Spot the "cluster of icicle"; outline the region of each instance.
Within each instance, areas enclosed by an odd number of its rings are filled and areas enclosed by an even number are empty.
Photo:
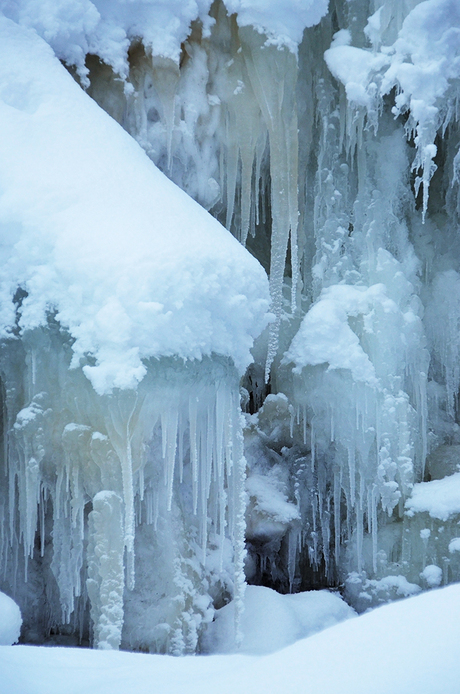
[[[443,443],[455,441],[460,345],[460,278],[457,265],[459,204],[458,59],[453,60],[438,91],[429,92],[423,109],[412,82],[402,79],[412,71],[422,76],[429,65],[410,44],[411,27],[420,39],[420,13],[430,7],[457,26],[457,14],[448,14],[448,0],[369,2],[336,0],[321,24],[306,31],[297,56],[250,27],[241,27],[219,2],[212,6],[215,22],[204,37],[197,22],[183,47],[181,64],[149,53],[140,43],[130,46],[129,89],[98,58],[88,57],[90,95],[138,140],[156,164],[229,228],[269,269],[273,314],[268,344],[256,347],[257,367],[271,374],[272,390],[285,393],[291,405],[293,447],[282,446],[276,457],[293,471],[296,486],[291,499],[298,507],[288,551],[290,588],[301,570],[303,549],[315,568],[324,563],[327,580],[339,579],[348,571],[386,572],[380,540],[386,523],[400,519],[414,483],[422,479],[427,451]],[[64,622],[75,610],[76,598],[88,591],[97,644],[146,646],[135,634],[143,597],[161,595],[148,648],[178,653],[195,649],[201,625],[212,617],[208,604],[218,597],[218,577],[226,574],[226,537],[234,540],[237,599],[243,578],[244,476],[237,376],[229,364],[205,360],[200,364],[153,363],[138,390],[97,398],[79,372],[70,372],[62,344],[52,346],[62,362],[52,363],[45,343],[51,333],[36,332],[21,340],[22,355],[10,346],[3,361],[5,442],[10,487],[1,503],[7,521],[1,539],[3,553],[22,539],[26,558],[34,552],[35,527],[39,526],[44,561],[52,522],[53,546],[52,572],[57,581]],[[139,591],[137,605],[126,592],[123,618],[124,556],[127,568],[126,587]],[[446,169],[442,181],[434,167],[438,148]],[[455,42],[433,42],[433,50],[449,50]],[[367,66],[350,75],[340,69],[354,65]],[[156,563],[149,589],[149,562]],[[137,561],[133,549],[141,536]],[[424,48],[431,55],[428,31]],[[154,542],[150,558],[144,548]]]
[[[239,608],[244,584],[244,467],[237,374],[228,360],[206,359],[196,364],[162,360],[152,364],[137,391],[121,391],[98,397],[79,369],[69,370],[69,347],[55,324],[46,329],[32,331],[2,347],[1,366],[3,389],[4,453],[8,484],[1,487],[2,536],[0,548],[5,575],[25,600],[21,585],[38,562],[48,601],[35,612],[47,611],[48,627],[72,622],[76,629],[89,597],[94,645],[103,648],[134,647],[177,654],[196,651],[200,630],[213,617],[211,590],[226,571],[229,579],[219,587],[222,593],[233,591]],[[156,610],[152,624],[141,620],[134,635],[125,627],[124,602],[130,604],[126,592],[136,594],[136,581],[147,590],[142,611]],[[137,534],[151,532],[150,547],[143,543],[138,557],[135,552]],[[57,591],[57,605],[52,603],[53,584]],[[234,558],[226,543],[234,543]],[[18,556],[18,546],[23,548],[24,556]]]
[[[428,447],[441,444],[450,425],[442,411],[453,419],[460,376],[458,367],[459,283],[457,271],[447,263],[435,265],[431,245],[438,232],[430,217],[428,194],[436,169],[436,137],[444,138],[445,180],[431,194],[439,208],[447,203],[448,218],[439,221],[445,235],[441,252],[448,248],[458,214],[458,57],[453,40],[458,30],[458,10],[449,0],[368,2],[336,0],[319,26],[306,30],[297,55],[276,45],[251,27],[241,27],[219,2],[210,11],[216,21],[204,38],[197,23],[183,47],[181,65],[149,54],[139,45],[131,47],[129,79],[135,90],[106,89],[111,70],[95,62],[91,64],[89,93],[133,134],[161,169],[226,224],[269,270],[274,321],[265,348],[265,379],[271,370],[272,389],[286,393],[304,422],[305,438],[311,445],[311,474],[304,473],[303,498],[297,493],[303,528],[291,545],[309,545],[311,561],[317,566],[324,560],[329,577],[337,567],[377,572],[378,534],[389,518],[400,517],[414,481],[422,479]],[[321,314],[327,327],[332,310],[329,341],[321,354]],[[364,536],[371,537],[371,561],[363,559]],[[302,315],[311,303],[312,307],[290,347]],[[333,354],[337,326],[343,339]],[[313,527],[314,541],[304,530]],[[346,359],[350,348],[356,362]]]
[[[134,136],[157,165],[175,182],[215,215],[246,245],[260,244],[259,234],[265,246],[269,235],[270,252],[260,259],[269,271],[272,305],[275,321],[271,324],[266,370],[266,380],[277,351],[283,300],[283,284],[288,246],[291,252],[292,280],[292,309],[295,310],[298,281],[298,128],[295,90],[297,78],[297,57],[287,48],[268,44],[267,37],[251,27],[238,27],[236,14],[229,17],[223,4],[215,3],[213,10],[216,22],[209,37],[203,38],[197,25],[184,45],[181,66],[170,59],[150,55],[141,45],[133,46],[130,53],[130,83],[134,90],[123,90],[121,84],[108,94],[106,85],[112,70],[96,61],[91,62],[89,94]]]

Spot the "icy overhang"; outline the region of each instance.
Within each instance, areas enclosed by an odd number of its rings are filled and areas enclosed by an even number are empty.
[[[73,339],[73,367],[90,354],[95,364],[83,366],[86,374],[99,394],[118,388],[134,388],[146,373],[143,359],[174,355],[184,359],[197,359],[214,354],[230,357],[241,372],[251,360],[250,350],[254,338],[266,327],[269,302],[267,278],[261,266],[221,225],[158,170],[137,143],[83,92],[38,34],[0,16],[0,118],[2,133],[0,140],[0,226],[3,232],[0,254],[0,335],[8,337],[17,319],[14,299],[18,286],[27,293],[19,310],[19,327],[22,332],[44,324],[51,310]]]
[[[97,55],[114,69],[121,77],[126,78],[128,73],[128,50],[131,43],[140,40],[148,51],[179,63],[181,52],[181,45],[189,36],[192,22],[198,20],[202,26],[203,38],[208,37],[215,20],[209,15],[213,0],[128,0],[56,0],[52,3],[38,3],[33,0],[18,0],[14,3],[8,3],[4,9],[5,14],[23,26],[32,27],[51,45],[57,56],[68,64],[75,65],[82,79],[86,77],[85,56],[89,53]],[[225,7],[229,14],[236,13],[239,26],[253,26],[268,36],[270,41],[296,52],[305,28],[317,24],[328,11],[328,0],[224,0]]]

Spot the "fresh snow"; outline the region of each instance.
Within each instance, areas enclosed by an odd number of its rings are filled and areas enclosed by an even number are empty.
[[[415,484],[411,497],[406,502],[405,506],[407,514],[411,516],[420,512],[427,512],[432,517],[446,522],[452,515],[460,513],[460,473],[456,473],[440,480]]]
[[[282,595],[266,587],[250,585],[246,587],[244,599],[244,610],[241,623],[243,638],[239,648],[235,646],[234,631],[234,606],[233,601],[217,611],[214,622],[208,627],[204,637],[204,651],[211,653],[228,653],[237,652],[250,655],[262,655],[272,653],[286,647],[299,640],[323,630],[355,615],[355,611],[345,603],[339,594],[324,590]]]
[[[124,79],[128,76],[128,50],[131,42],[141,40],[146,48],[153,54],[179,63],[182,45],[189,35],[192,22],[198,20],[202,23],[204,37],[208,37],[214,21],[208,14],[212,4],[211,0],[99,0],[55,0],[51,3],[32,0],[2,3],[1,8],[5,15],[23,26],[33,28],[50,44],[58,57],[71,65],[75,65],[82,81],[87,84],[86,53],[96,54]],[[309,0],[300,4],[297,0],[226,0],[224,4],[229,13],[238,13],[238,23],[242,26],[252,25],[265,32],[280,46],[285,45],[295,53],[302,38],[304,28],[317,24],[328,10],[328,0]]]
[[[458,648],[460,637],[460,622],[457,608],[460,601],[460,585],[456,584],[385,606],[327,629],[266,657],[237,655],[176,658],[165,656],[69,649],[22,646],[0,648],[1,694],[119,694],[134,691],[138,694],[151,694],[153,689],[164,694],[233,694],[237,692],[244,694],[303,694],[308,691],[324,694],[421,694],[457,694],[460,675]]]
[[[109,392],[113,387],[134,388],[145,374],[144,358],[166,356],[195,359],[214,353],[230,357],[241,372],[252,359],[250,352],[254,337],[266,326],[269,301],[266,276],[260,265],[218,222],[159,172],[136,142],[80,89],[43,40],[34,33],[0,16],[0,116],[2,124],[0,147],[0,222],[4,230],[0,255],[0,335],[9,336],[16,321],[13,300],[18,285],[28,293],[22,304],[19,325],[22,331],[43,325],[50,310],[73,338],[73,367],[89,354],[97,363],[83,368],[98,393]]]

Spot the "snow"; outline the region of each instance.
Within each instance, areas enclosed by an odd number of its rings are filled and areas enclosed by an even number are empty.
[[[442,569],[436,565],[430,564],[421,572],[420,576],[425,580],[427,585],[431,588],[440,587],[442,580]]]
[[[411,516],[416,513],[427,512],[431,517],[442,521],[446,521],[454,515],[460,513],[460,473],[456,473],[442,479],[429,482],[415,484],[412,493],[411,497],[407,499],[405,506],[407,514]]]
[[[87,81],[86,54],[91,53],[97,55],[125,79],[128,74],[128,49],[131,42],[138,40],[153,54],[179,63],[182,45],[188,36],[192,22],[199,20],[203,27],[203,35],[207,38],[215,20],[208,15],[212,0],[189,0],[185,3],[181,0],[125,0],[56,0],[50,3],[38,3],[33,0],[3,3],[2,9],[6,16],[23,26],[33,28],[50,44],[58,57],[71,65],[75,65],[83,81]],[[269,2],[265,0],[228,0],[225,4],[228,13],[238,12],[238,20],[241,26],[254,25],[258,30],[266,32],[279,45],[285,45],[295,52],[302,38],[304,28],[317,24],[328,10],[328,0],[309,0],[300,6],[298,0]]]
[[[413,136],[416,149],[416,155],[411,168],[416,172],[415,186],[416,194],[423,185],[423,218],[427,210],[430,181],[437,167],[434,161],[437,151],[434,140],[439,127],[445,128],[454,116],[460,69],[460,9],[457,0],[426,0],[415,5],[405,18],[396,41],[391,45],[380,45],[385,37],[385,30],[393,17],[384,25],[381,21],[386,9],[383,5],[370,19],[363,31],[373,43],[372,50],[344,45],[342,39],[325,52],[325,60],[333,75],[343,84],[350,103],[365,107],[370,111],[375,110],[376,96],[385,97],[396,87],[395,104],[392,111],[396,117],[405,112],[410,116],[405,129],[409,137]]]
[[[374,367],[362,347],[358,337],[349,325],[348,317],[363,314],[365,322],[368,314],[367,323],[371,322],[376,305],[380,305],[385,313],[397,313],[397,308],[393,301],[387,296],[386,287],[380,283],[370,287],[360,286],[351,286],[343,284],[326,288],[322,292],[318,300],[311,308],[303,320],[301,326],[284,358],[286,362],[294,362],[294,372],[299,373],[304,366],[327,363],[329,369],[349,369],[354,380],[363,381],[372,385],[376,385],[376,377]],[[372,332],[371,324],[366,326],[368,332]]]
[[[456,608],[460,599],[460,584],[448,587],[385,606],[332,627],[270,655],[262,656],[237,655],[175,658],[151,655],[93,651],[80,649],[38,648],[22,646],[0,648],[1,677],[0,690],[3,694],[15,691],[24,694],[124,694],[129,690],[144,694],[151,692],[152,684],[163,694],[174,694],[185,691],[189,694],[229,694],[238,691],[244,694],[303,694],[306,689],[324,694],[389,694],[431,694],[438,692],[457,694],[460,675],[457,647],[460,637],[460,626]]]
[[[244,610],[241,625],[243,636],[241,644],[237,649],[234,642],[234,604],[230,603],[216,612],[215,620],[208,628],[205,634],[203,644],[205,652],[214,653],[228,653],[237,652],[249,655],[262,655],[272,653],[288,646],[298,640],[312,635],[344,620],[355,616],[355,612],[342,599],[339,594],[324,590],[282,595],[268,588],[250,585],[246,588],[244,600]]]
[[[8,596],[4,593],[0,592],[0,646],[8,646],[16,643],[19,639],[22,622],[21,612],[19,607],[12,598]]]
[[[229,650],[243,606],[245,509],[248,576],[286,590],[345,582],[351,604],[358,610],[460,579],[458,524],[460,490],[456,474],[460,440],[457,411],[460,376],[460,299],[458,223],[460,208],[460,155],[458,151],[460,13],[458,0],[336,1],[328,17],[327,0],[229,0],[211,5],[210,0],[3,0],[0,24],[0,362],[6,483],[0,487],[0,565],[5,559],[4,589],[16,595],[24,615],[24,632],[41,638],[64,622],[75,644],[81,628],[97,647],[192,653],[210,638],[209,650]],[[330,593],[278,596],[263,588],[248,588],[241,654],[280,647],[324,624],[339,604]],[[270,271],[269,289],[264,271],[222,227],[160,173],[152,162],[227,226]],[[238,380],[253,357],[257,361],[245,381],[250,409],[243,455]],[[56,586],[45,607],[39,602],[43,584]],[[204,637],[215,608],[234,596],[234,603],[223,608]],[[32,556],[39,535],[42,557]],[[71,66],[74,82],[58,60]]]
[[[449,549],[449,553],[453,554],[455,552],[460,552],[460,538],[454,538],[454,539],[450,541],[448,548]]]
[[[304,29],[318,24],[328,10],[329,0],[305,0],[301,3],[297,0],[225,0],[225,4],[229,13],[237,13],[237,21],[240,26],[251,26],[268,35],[268,44],[280,46],[286,45],[292,52],[297,52],[297,45],[301,42]]]
[[[1,250],[0,295],[1,301],[0,334],[8,337],[15,323],[13,297],[19,285],[28,293],[22,304],[19,324],[22,331],[43,325],[50,310],[73,338],[73,367],[90,353],[97,363],[83,367],[98,394],[109,392],[113,387],[133,389],[146,373],[142,359],[171,355],[192,360],[216,353],[231,357],[242,372],[252,359],[249,351],[254,338],[267,324],[268,295],[266,277],[261,267],[224,228],[156,169],[138,145],[79,88],[48,47],[33,31],[24,29],[0,17],[0,108],[3,134],[0,147],[0,222],[6,229]]]

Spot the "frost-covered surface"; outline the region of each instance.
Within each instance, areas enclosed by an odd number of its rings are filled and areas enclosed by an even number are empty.
[[[270,589],[260,586],[247,586],[244,599],[244,610],[241,623],[243,637],[240,647],[235,647],[234,630],[234,606],[233,602],[217,611],[214,620],[205,633],[203,643],[204,651],[210,653],[230,653],[237,652],[249,655],[265,655],[282,649],[301,639],[305,638],[356,615],[354,610],[347,605],[339,595],[328,591],[312,591],[294,594],[281,595]]]
[[[441,479],[415,485],[411,496],[406,502],[406,512],[411,515],[420,512],[427,512],[431,517],[446,521],[453,515],[460,514],[460,473],[455,474]]]
[[[68,694],[99,694],[106,691],[115,694],[124,694],[128,690],[146,694],[152,690],[152,681],[163,694],[175,694],[186,691],[192,694],[231,694],[236,691],[254,694],[286,694],[302,694],[306,688],[325,694],[369,694],[430,694],[441,691],[445,694],[457,694],[460,671],[457,648],[460,637],[460,625],[457,615],[460,587],[455,585],[374,610],[355,619],[348,620],[271,655],[255,657],[238,655],[174,658],[162,656],[69,649],[18,647],[3,647],[0,651],[2,678],[1,687],[4,692],[16,691],[22,694]]]
[[[8,646],[16,643],[19,639],[22,622],[21,612],[19,607],[12,598],[5,594],[0,592],[0,646]]]
[[[5,585],[26,605],[25,638],[34,641],[61,624],[74,644],[78,633],[88,635],[91,616],[93,645],[103,648],[129,647],[181,653],[195,651],[202,627],[213,618],[212,596],[235,596],[237,614],[244,587],[244,462],[241,441],[238,376],[250,361],[253,338],[267,325],[268,286],[264,270],[222,226],[158,170],[134,140],[86,95],[57,59],[48,45],[33,31],[0,16],[0,105],[2,126],[0,178],[1,272],[1,364],[6,456],[2,463],[9,480],[1,489],[3,535],[0,544]],[[152,553],[162,568],[151,575]],[[33,562],[38,531],[40,561]]]

